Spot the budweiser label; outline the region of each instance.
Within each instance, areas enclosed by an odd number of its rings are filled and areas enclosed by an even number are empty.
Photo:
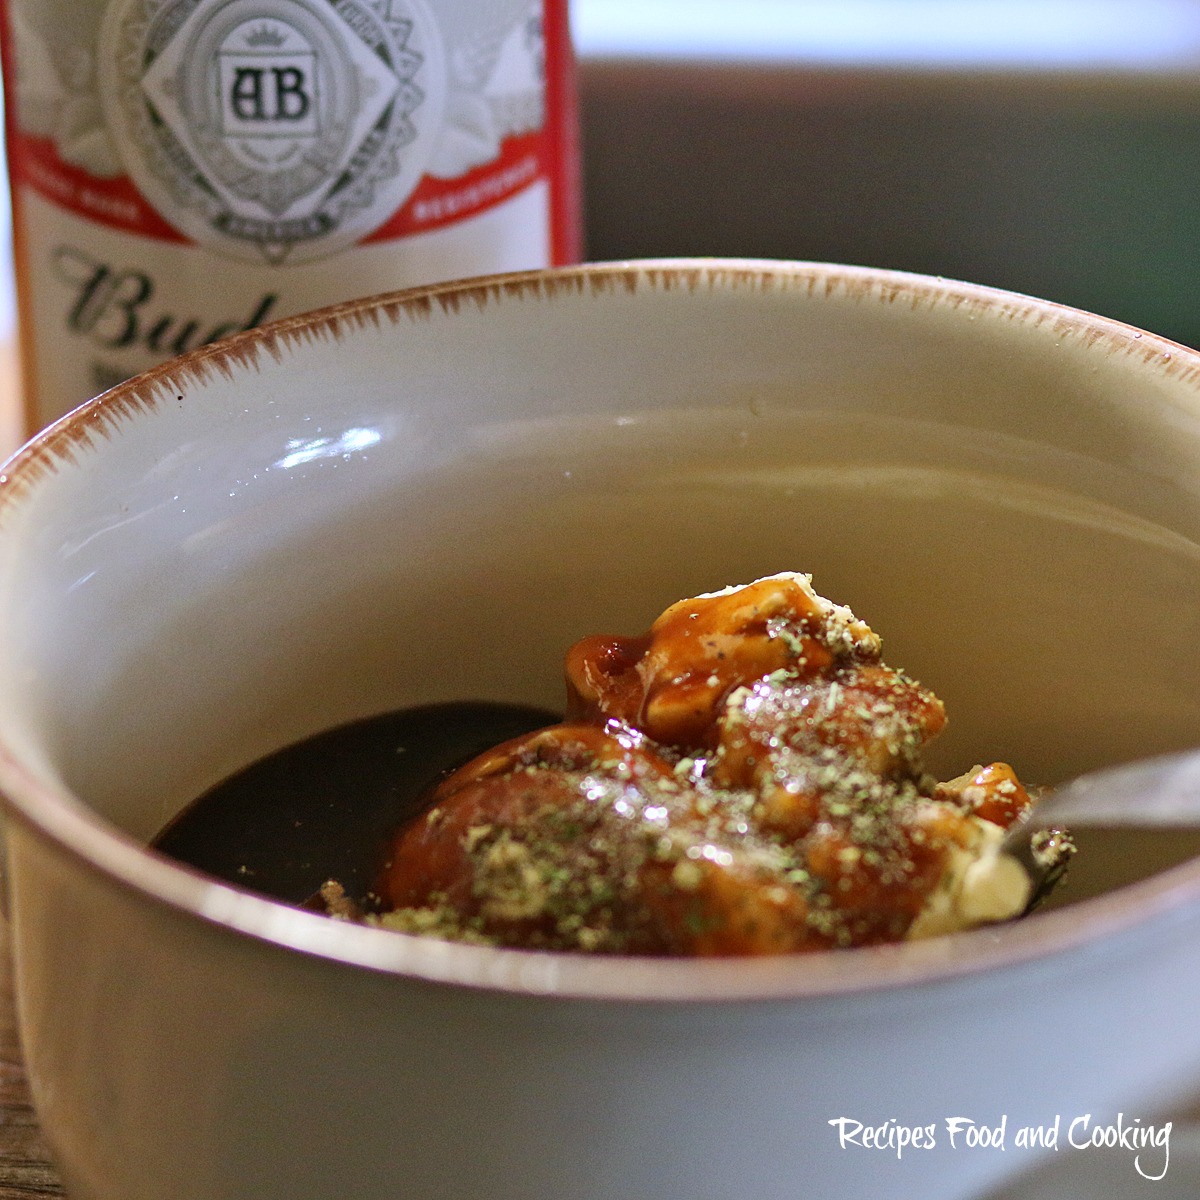
[[[343,299],[436,280],[573,261],[578,253],[577,189],[566,0],[3,0],[5,77],[22,343],[30,426],[36,428],[87,398],[163,359],[270,319]]]

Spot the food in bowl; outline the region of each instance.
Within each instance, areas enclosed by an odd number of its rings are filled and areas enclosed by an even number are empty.
[[[641,954],[738,955],[809,951],[920,937],[1018,916],[1031,901],[1033,882],[1016,860],[1000,851],[1005,831],[1030,804],[1030,797],[1009,766],[998,762],[937,785],[922,769],[921,748],[946,722],[936,696],[882,661],[880,639],[848,609],[818,596],[805,575],[783,574],[674,603],[642,637],[588,637],[571,648],[566,659],[569,705],[563,723],[512,740],[463,766],[434,788],[428,812],[399,832],[378,889],[384,926],[515,946]]]
[[[616,954],[719,956],[804,952],[918,938],[1014,918],[1029,908],[1038,884],[1004,845],[1005,833],[1029,807],[1030,796],[1007,763],[992,763],[940,784],[925,771],[921,749],[946,723],[943,705],[932,693],[882,660],[880,638],[851,611],[816,594],[807,575],[784,573],[670,605],[642,637],[591,636],[576,643],[566,655],[568,703],[565,719],[509,738],[475,756],[424,791],[419,815],[391,835],[372,889],[352,899],[341,880],[324,885],[316,904],[332,915],[371,921],[389,929],[494,945]]]

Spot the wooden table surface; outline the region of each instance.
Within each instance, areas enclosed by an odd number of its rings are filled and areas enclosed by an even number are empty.
[[[0,920],[0,1200],[28,1200],[32,1197],[60,1197],[65,1194],[54,1170],[49,1164],[47,1152],[41,1138],[32,1107],[21,1057],[13,1003],[7,926]]]

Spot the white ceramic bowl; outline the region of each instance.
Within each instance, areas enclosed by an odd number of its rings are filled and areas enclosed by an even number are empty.
[[[434,287],[295,318],[183,359],[116,389],[43,433],[8,463],[0,490],[0,782],[8,796],[7,875],[20,1016],[38,1112],[74,1200],[475,1197],[491,1200],[784,1200],[798,1195],[962,1197],[1031,1161],[1011,1144],[1017,1126],[1159,1102],[1200,1073],[1200,863],[1004,928],[898,947],[752,962],[590,959],[459,946],[336,924],[211,882],[143,850],[143,842],[200,790],[258,755],[328,725],[412,702],[467,697],[558,702],[561,650],[586,631],[639,631],[670,600],[783,569],[811,570],[822,593],[851,604],[884,636],[886,654],[944,696],[952,719],[936,764],[943,771],[1003,757],[1032,782],[1200,740],[1200,355],[1110,321],[979,287],[887,272],[807,264],[702,261],[608,265]],[[936,1149],[841,1148],[831,1119],[937,1127]],[[951,1149],[941,1122],[959,1114],[1010,1128],[1008,1151]]]

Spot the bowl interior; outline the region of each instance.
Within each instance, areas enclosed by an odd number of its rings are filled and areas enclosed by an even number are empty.
[[[409,703],[464,698],[560,702],[562,651],[585,632],[639,632],[672,599],[782,570],[811,571],[817,591],[851,606],[883,636],[885,653],[945,699],[951,723],[930,757],[943,775],[1002,758],[1031,783],[1200,741],[1200,395],[1191,353],[1118,325],[984,289],[880,272],[800,265],[707,263],[608,267],[436,289],[293,320],[134,380],[61,424],[11,462],[0,502],[0,741],[41,782],[68,791],[129,835],[145,840],[201,790],[260,755],[323,727]]]

